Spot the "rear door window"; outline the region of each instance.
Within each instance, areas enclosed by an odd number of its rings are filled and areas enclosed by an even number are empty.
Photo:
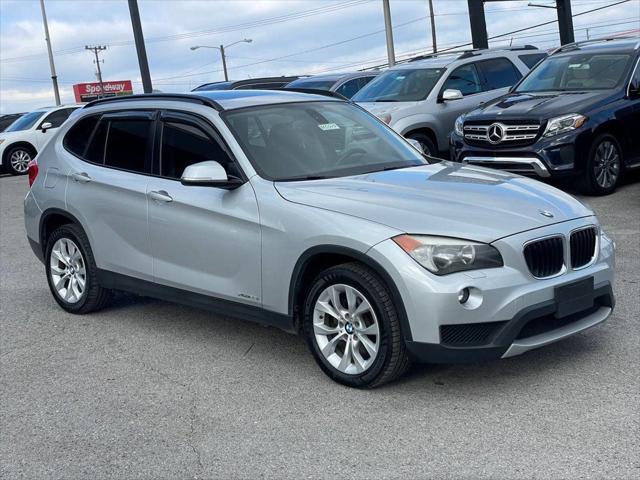
[[[154,123],[150,120],[139,118],[114,118],[109,120],[106,129],[106,146],[104,154],[104,165],[111,167],[139,173],[150,173],[152,132],[151,128]]]
[[[522,76],[513,64],[506,58],[495,58],[479,62],[478,63],[478,67],[485,80],[486,90],[493,90],[511,86],[518,82]]]

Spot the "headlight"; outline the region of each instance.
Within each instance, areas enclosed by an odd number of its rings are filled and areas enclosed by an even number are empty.
[[[456,134],[460,136],[464,135],[463,129],[464,119],[464,115],[462,115],[456,118],[454,129]]]
[[[571,114],[553,118],[549,120],[543,136],[552,136],[574,130],[582,126],[588,118],[579,114]]]
[[[392,118],[391,114],[387,113],[383,113],[379,115],[378,114],[378,118],[388,125],[391,123]]]
[[[443,237],[410,235],[400,235],[392,239],[419,264],[436,275],[443,275],[456,272],[486,268],[503,267],[503,260],[497,249],[490,245],[466,240]]]
[[[5,140],[6,139],[0,138],[0,144],[2,144]]]

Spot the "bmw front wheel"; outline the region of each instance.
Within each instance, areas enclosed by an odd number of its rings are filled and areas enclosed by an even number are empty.
[[[393,380],[402,374],[409,367],[409,360],[401,334],[399,317],[389,289],[374,271],[358,263],[349,263],[328,268],[316,278],[308,292],[304,306],[303,333],[316,361],[326,374],[337,382],[353,387],[371,388]]]

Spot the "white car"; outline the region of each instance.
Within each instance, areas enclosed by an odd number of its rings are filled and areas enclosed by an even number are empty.
[[[10,125],[5,131],[0,134],[0,166],[13,175],[21,175],[26,174],[28,164],[44,146],[54,133],[67,119],[72,113],[83,105],[66,105],[39,109],[23,115]]]

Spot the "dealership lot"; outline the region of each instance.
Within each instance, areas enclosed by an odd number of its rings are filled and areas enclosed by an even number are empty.
[[[466,366],[416,366],[401,380],[370,392],[348,389],[332,382],[318,369],[300,338],[276,330],[168,303],[122,295],[111,308],[82,318],[65,313],[56,305],[48,289],[42,267],[30,250],[24,232],[21,203],[28,186],[25,177],[0,176],[0,478],[55,478],[213,478],[217,477],[286,478],[351,476],[365,478],[467,477],[520,478],[598,477],[633,478],[640,476],[640,356],[637,349],[640,342],[640,179],[637,174],[611,196],[583,198],[596,212],[605,229],[617,242],[616,311],[605,325],[537,351],[507,360]]]

